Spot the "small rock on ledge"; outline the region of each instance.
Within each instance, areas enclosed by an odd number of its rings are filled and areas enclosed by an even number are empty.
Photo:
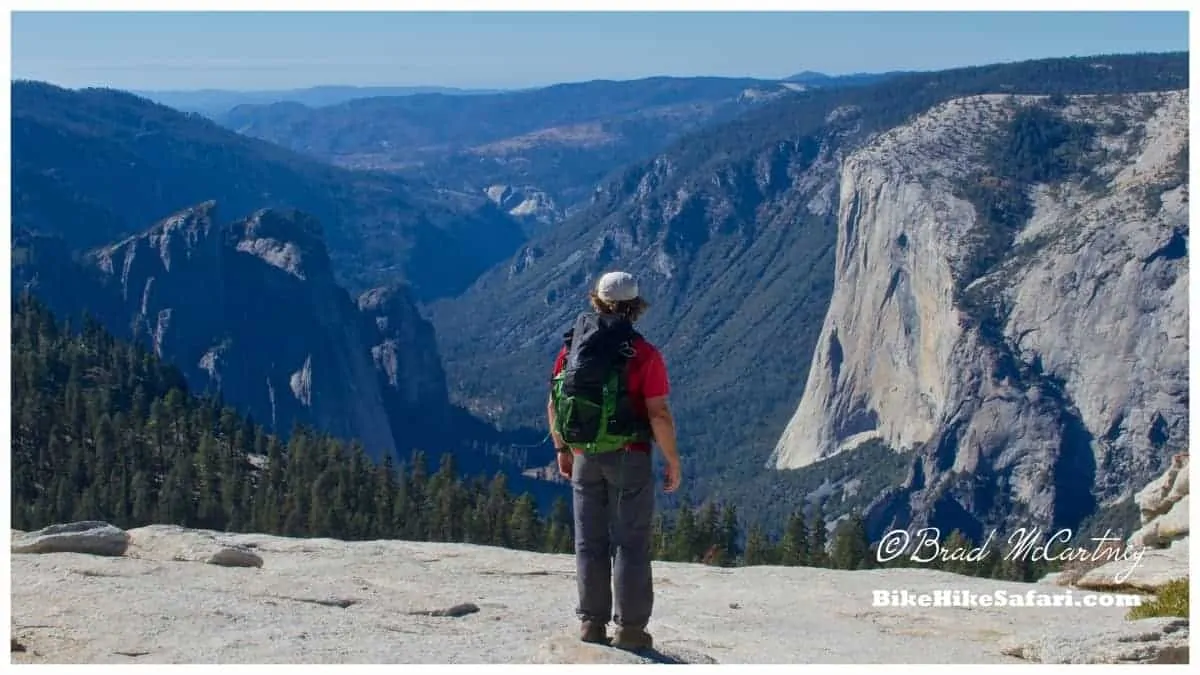
[[[263,564],[263,558],[246,547],[225,546],[219,550],[206,560],[207,564],[231,567],[252,567],[261,568]]]

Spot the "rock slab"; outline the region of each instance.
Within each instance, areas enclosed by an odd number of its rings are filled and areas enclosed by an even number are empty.
[[[705,654],[684,648],[664,646],[636,652],[623,650],[604,645],[584,643],[574,636],[562,636],[550,639],[541,646],[531,660],[532,663],[547,664],[717,664],[716,660]]]
[[[1189,538],[1184,538],[1173,542],[1169,549],[1144,549],[1142,559],[1135,564],[1135,559],[1111,562],[1090,570],[1075,582],[1076,587],[1098,591],[1116,591],[1130,589],[1149,592],[1154,592],[1170,581],[1189,577],[1189,557],[1188,552]]]
[[[168,525],[130,529],[130,551],[120,558],[68,553],[11,556],[12,637],[27,648],[11,656],[18,663],[311,663],[819,663],[1017,663],[1019,658],[999,651],[1002,640],[1025,646],[1023,658],[1068,659],[1038,654],[1078,639],[1080,626],[1097,635],[1125,635],[1127,607],[1017,608],[1010,606],[926,607],[880,604],[874,599],[880,588],[925,593],[951,588],[983,593],[1067,592],[1050,586],[983,579],[918,568],[853,571],[769,566],[729,569],[693,564],[654,562],[655,610],[649,627],[657,652],[629,653],[577,641],[575,557],[460,544],[398,541],[345,541],[189,530]],[[240,569],[205,563],[221,547],[249,548],[271,563],[260,568]],[[432,616],[434,610],[458,607],[477,610],[459,615]],[[1108,658],[1134,658],[1108,651]],[[1072,589],[1075,599],[1090,594]]]
[[[1160,617],[1130,622],[1115,629],[1098,630],[1084,623],[1072,630],[1002,647],[1003,653],[1030,661],[1048,664],[1119,664],[1134,663],[1157,664],[1185,664],[1189,662],[1188,634],[1189,630],[1188,620],[1174,617]]]
[[[11,543],[12,553],[33,554],[60,553],[75,553],[106,556],[123,556],[129,544],[129,535],[123,530],[103,521],[80,521],[71,523],[53,525],[33,532],[16,534]]]

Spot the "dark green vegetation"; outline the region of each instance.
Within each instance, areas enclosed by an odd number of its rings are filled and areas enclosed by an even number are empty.
[[[986,147],[982,158],[983,170],[973,173],[963,181],[959,188],[963,196],[975,207],[979,220],[971,247],[958,274],[957,294],[960,305],[981,324],[986,335],[998,340],[1007,311],[988,282],[967,287],[996,269],[1001,262],[1022,252],[1014,250],[1013,240],[1034,212],[1028,187],[1036,183],[1055,185],[1072,178],[1084,177],[1091,164],[1096,127],[1085,123],[1068,121],[1053,109],[1035,104],[1019,108],[1005,127]],[[1044,244],[1035,240],[1023,246],[1031,251]]]
[[[1003,311],[996,307],[996,301],[987,296],[984,284],[966,292],[966,287],[990,272],[1013,252],[1013,240],[1034,212],[1028,187],[1035,184],[1055,185],[1072,178],[1085,177],[1092,164],[1096,128],[1091,124],[1068,121],[1054,109],[1035,104],[1020,107],[1006,126],[986,147],[982,159],[984,169],[967,177],[960,187],[962,194],[975,208],[980,217],[976,236],[959,275],[959,301],[996,329],[1003,320]]]
[[[1154,91],[1187,88],[1187,53],[1046,60],[898,76],[873,85],[801,93],[750,111],[731,122],[692,133],[650,160],[619,170],[580,213],[528,243],[510,262],[489,272],[460,297],[435,303],[431,310],[452,393],[460,403],[505,427],[542,426],[548,373],[561,334],[577,311],[584,309],[587,286],[601,272],[618,266],[638,274],[652,307],[638,328],[664,351],[671,376],[686,478],[696,499],[729,502],[756,518],[776,510],[781,493],[789,510],[807,496],[796,489],[807,473],[827,471],[821,465],[776,476],[762,468],[800,398],[832,289],[837,220],[838,155],[851,151],[867,134],[895,126],[946,100],[985,93],[1068,95]],[[1034,180],[1063,173],[1080,141],[1075,130],[1033,113],[1015,127],[1012,148],[995,154],[1016,182]],[[1048,147],[1064,150],[1047,161],[1030,153]],[[856,471],[871,465],[867,455],[858,455]],[[780,521],[763,520],[763,528],[777,528]]]
[[[617,167],[645,158],[672,141],[701,126],[726,121],[769,98],[791,92],[778,82],[740,78],[681,78],[657,77],[631,81],[597,81],[561,84],[543,88],[469,96],[435,94],[362,98],[314,109],[294,102],[237,107],[216,119],[231,129],[348,167],[398,171],[453,190],[477,193],[494,184],[531,187],[546,193],[563,209],[587,199],[597,182]],[[758,97],[742,95],[746,90],[758,91]]]
[[[918,550],[915,545],[901,555],[878,552],[880,541],[870,541],[866,523],[858,511],[852,510],[829,531],[825,518],[827,514],[820,505],[794,511],[780,522],[780,536],[771,535],[758,523],[751,524],[744,537],[739,537],[737,511],[731,506],[720,507],[711,501],[698,508],[684,504],[669,521],[660,515],[655,525],[655,558],[666,561],[700,563],[722,566],[735,565],[747,566],[758,565],[803,566],[850,570],[906,567],[941,570],[969,576],[1031,582],[1062,568],[1059,561],[1037,559],[1032,555],[1008,555],[1012,548],[1001,537],[981,547],[956,530],[941,539],[935,549],[930,542]],[[978,547],[987,553],[975,559],[968,558],[967,554]],[[1050,549],[1057,555],[1062,547]]]
[[[423,453],[417,452],[407,468],[393,466],[391,458],[373,465],[357,443],[344,443],[301,426],[293,429],[286,444],[217,399],[190,395],[182,373],[136,346],[115,339],[94,321],[82,320],[77,330],[58,322],[39,302],[23,295],[14,309],[12,343],[13,382],[12,507],[14,528],[29,529],[71,520],[104,519],[124,528],[154,523],[301,536],[330,536],[348,539],[383,537],[467,541],[541,549],[544,542],[529,539],[531,531],[543,536],[539,510],[531,494],[512,495],[505,475],[463,481],[451,455],[444,455],[439,472],[429,477]],[[561,525],[547,533],[561,540]]]
[[[183,207],[211,200],[219,201],[230,216],[245,216],[260,208],[277,206],[298,208],[316,217],[324,226],[332,258],[343,283],[356,291],[401,277],[411,281],[418,297],[426,299],[459,292],[484,270],[515,251],[523,237],[518,225],[477,194],[467,197],[440,193],[391,175],[350,172],[232,132],[198,115],[182,113],[123,92],[98,89],[71,91],[36,82],[16,82],[11,85],[12,105],[13,228],[63,236],[71,249],[79,250],[118,240]]]

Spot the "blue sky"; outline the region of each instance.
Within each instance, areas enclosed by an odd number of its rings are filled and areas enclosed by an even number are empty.
[[[268,13],[119,13],[15,12],[12,19],[13,77],[45,80],[67,87],[98,85],[130,89],[272,89],[322,85],[428,85],[503,88],[595,79],[627,79],[657,75],[698,75],[782,77],[805,69],[835,74],[900,69],[934,69],[1031,58],[1139,51],[1175,51],[1189,48],[1186,12],[857,13],[809,12],[779,13]]]

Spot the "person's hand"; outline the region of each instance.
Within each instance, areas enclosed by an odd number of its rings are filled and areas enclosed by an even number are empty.
[[[573,465],[573,453],[569,451],[557,453],[557,461],[560,474],[565,478],[570,479],[572,475]]]
[[[678,488],[681,482],[681,468],[680,463],[677,459],[676,461],[667,463],[664,474],[664,492],[669,493],[675,492]]]

